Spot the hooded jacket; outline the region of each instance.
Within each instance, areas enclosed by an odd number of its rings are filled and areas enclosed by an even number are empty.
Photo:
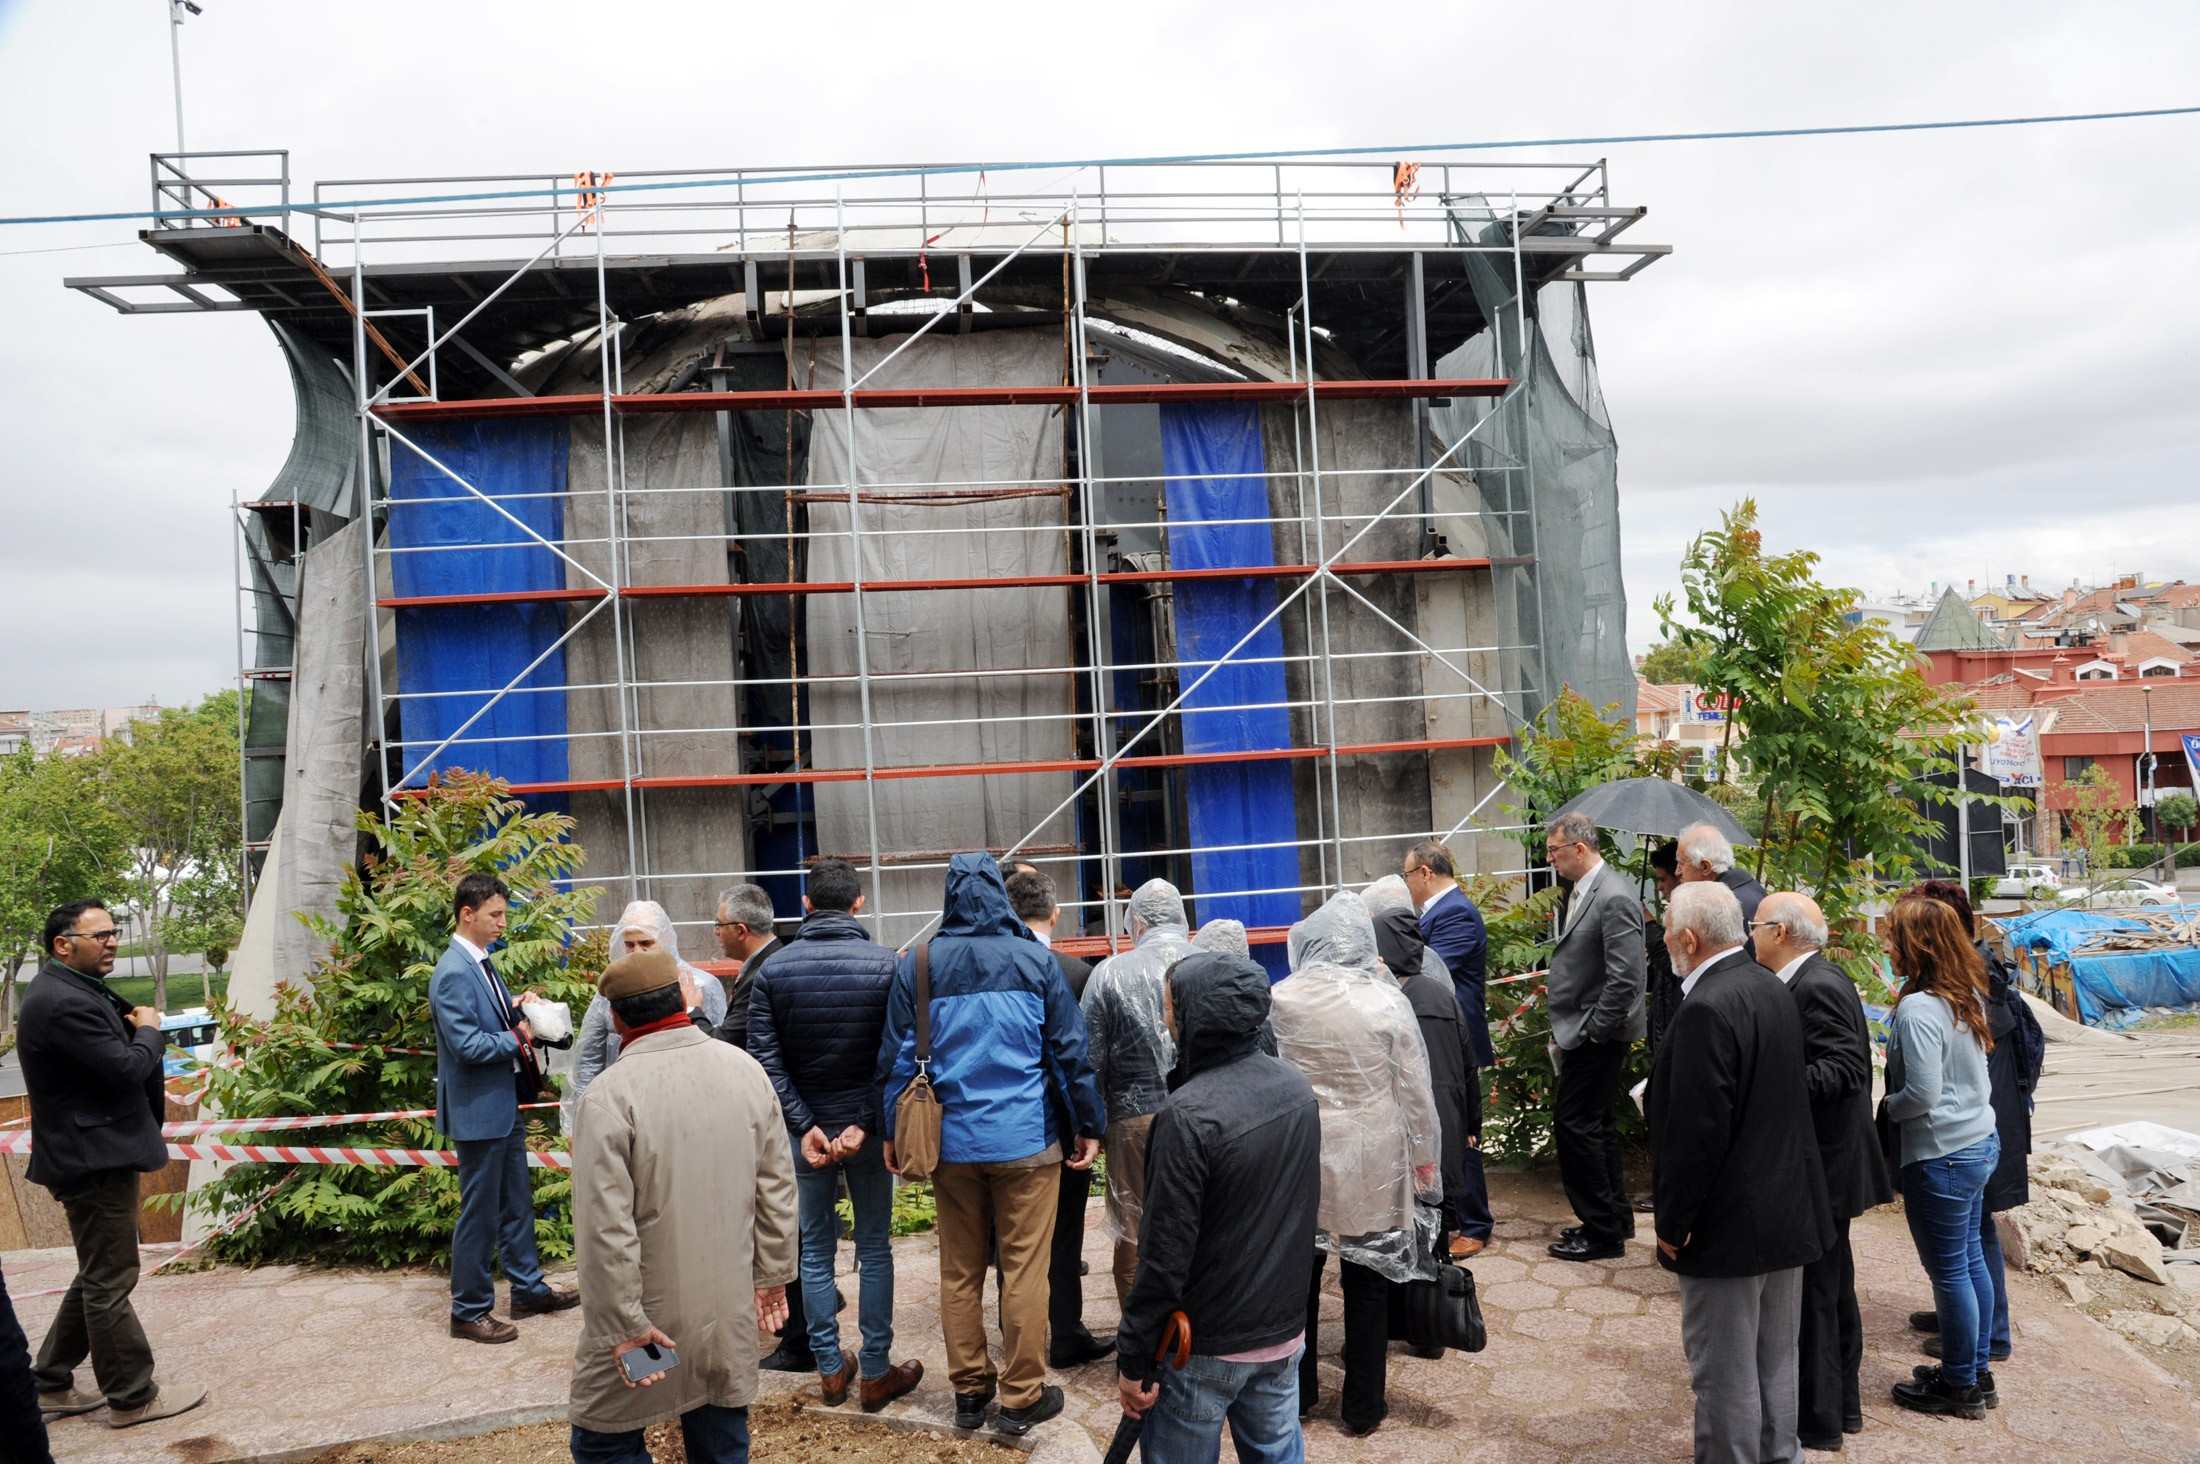
[[[1167,976],[1179,1034],[1167,1101],[1154,1120],[1149,1146],[1139,1265],[1117,1334],[1118,1366],[1124,1376],[1150,1380],[1159,1372],[1154,1355],[1170,1312],[1182,1309],[1190,1320],[1195,1352],[1217,1357],[1286,1343],[1304,1329],[1306,1258],[1313,1252],[1321,1181],[1321,1122],[1314,1092],[1295,1068],[1258,1050],[1272,1000],[1266,970],[1246,957],[1201,952],[1180,961]]]
[[[1423,940],[1416,914],[1408,904],[1383,908],[1374,919],[1378,949],[1413,1010],[1426,1049],[1432,1092],[1440,1124],[1442,1181],[1449,1211],[1461,1215],[1468,1188],[1467,1157],[1479,1095],[1471,1089],[1478,1079],[1472,1041],[1446,967]]]
[[[1106,1123],[1079,1013],[1050,949],[1038,942],[1013,912],[998,865],[989,854],[967,853],[953,855],[947,875],[941,924],[929,941],[932,1055],[929,1075],[942,1107],[942,1160],[953,1163],[1004,1163],[1032,1157],[1058,1142],[1101,1137]],[[896,1105],[915,1072],[915,946],[898,957],[878,1059],[885,1136],[892,1139]],[[1059,1111],[1068,1112],[1075,1135],[1060,1133]]]
[[[1308,1079],[1319,1101],[1322,1124],[1322,1198],[1320,1212],[1323,1247],[1398,1282],[1422,1278],[1414,1203],[1424,1195],[1431,1205],[1440,1197],[1440,1138],[1428,1059],[1413,1009],[1378,954],[1372,922],[1358,893],[1341,892],[1291,929],[1288,941],[1292,974],[1274,988],[1271,1018],[1281,1055]]]
[[[1081,1004],[1092,1060],[1110,1125],[1151,1114],[1160,1108],[1165,1096],[1165,1079],[1174,1062],[1173,1044],[1162,1018],[1162,983],[1169,968],[1193,949],[1182,899],[1175,886],[1156,878],[1141,886],[1128,902],[1132,919],[1144,929],[1135,946],[1098,964],[1088,981]]]

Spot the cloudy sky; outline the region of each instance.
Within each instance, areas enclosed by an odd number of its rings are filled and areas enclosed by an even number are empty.
[[[1556,23],[1521,5],[1117,4],[1056,22],[1047,6],[620,4],[310,6],[271,0],[209,0],[183,34],[188,138],[195,148],[288,147],[299,180],[340,176],[1070,157],[1849,123],[2120,109],[2200,103],[2200,15],[2187,3],[1795,6],[1576,4]],[[1757,497],[1773,542],[1819,549],[1829,578],[1879,591],[2028,572],[2036,585],[2129,571],[2200,578],[2195,258],[2200,256],[2200,118],[2040,129],[1608,148],[1617,197],[1651,207],[1641,235],[1675,245],[1674,257],[1592,299],[1606,390],[1620,439],[1632,639],[1642,644],[1686,538],[1742,495]],[[227,502],[261,492],[289,443],[289,386],[266,330],[250,315],[124,319],[59,287],[61,276],[164,268],[123,224],[0,229],[0,389],[10,433],[0,464],[0,707],[187,700],[227,682],[234,667]],[[0,128],[6,214],[144,208],[147,152],[174,145],[164,0],[0,0]]]

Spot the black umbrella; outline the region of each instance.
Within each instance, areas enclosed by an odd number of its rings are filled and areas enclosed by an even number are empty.
[[[1190,1356],[1191,1330],[1189,1319],[1181,1310],[1171,1314],[1156,1354],[1157,1362],[1181,1370]],[[1103,1464],[1128,1464],[1133,1450],[1138,1447],[1143,1421],[1125,1414],[1120,1420],[1109,1447],[1104,1456]]]
[[[1550,817],[1577,812],[1587,815],[1603,830],[1674,836],[1693,824],[1707,823],[1718,829],[1735,845],[1752,845],[1757,842],[1719,803],[1684,785],[1661,778],[1639,777],[1608,782],[1579,794]]]

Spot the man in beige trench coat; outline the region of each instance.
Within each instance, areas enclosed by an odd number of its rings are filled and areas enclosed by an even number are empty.
[[[747,1464],[747,1406],[756,1394],[759,1334],[785,1318],[785,1286],[797,1274],[796,1203],[790,1152],[775,1091],[755,1059],[693,1026],[684,1008],[676,959],[654,950],[620,958],[600,982],[623,1043],[619,1058],[586,1092],[573,1155],[573,1200],[583,1326],[570,1394],[571,1450],[576,1464],[646,1464],[643,1428],[677,1416],[691,1464]],[[627,1373],[655,1367],[667,1348],[678,1362],[633,1383]]]

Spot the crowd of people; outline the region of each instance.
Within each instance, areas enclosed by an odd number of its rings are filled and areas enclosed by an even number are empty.
[[[1092,966],[1052,948],[1060,903],[1045,871],[976,852],[952,857],[938,925],[898,953],[870,938],[857,870],[834,858],[810,866],[799,925],[782,941],[767,891],[741,884],[720,896],[713,930],[740,974],[728,982],[681,959],[674,921],[652,901],[623,910],[566,1089],[578,1287],[550,1286],[536,1251],[522,1107],[546,1090],[527,1009],[496,969],[509,892],[488,873],[457,882],[453,936],[434,972],[438,1125],[456,1148],[460,1206],[452,1241],[450,1335],[505,1344],[528,1316],[581,1309],[569,1422],[576,1461],[646,1461],[645,1427],[676,1418],[692,1461],[745,1461],[758,1368],[816,1373],[824,1405],[879,1410],[923,1384],[923,1364],[896,1357],[893,1198],[905,1164],[929,1177],[938,1220],[939,1310],[956,1426],[1020,1438],[1064,1409],[1048,1371],[1114,1356],[1122,1404],[1150,1461],[1214,1460],[1225,1422],[1242,1461],[1296,1461],[1321,1391],[1321,1290],[1332,1257],[1343,1301],[1339,1422],[1356,1437],[1385,1422],[1387,1358],[1408,1288],[1482,1251],[1494,1228],[1481,1154],[1482,1072],[1496,1062],[1486,993],[1487,932],[1446,848],[1420,841],[1365,891],[1339,890],[1289,930],[1280,980],[1254,958],[1242,923],[1193,927],[1178,889],[1154,878],[1128,895],[1130,945]],[[2039,1029],[1977,933],[1961,887],[1927,883],[1893,901],[1880,932],[1896,983],[1884,1102],[1873,1113],[1872,1040],[1856,985],[1829,959],[1826,919],[1805,893],[1765,891],[1709,825],[1649,853],[1653,904],[1588,819],[1564,814],[1544,830],[1549,863],[1569,888],[1543,980],[1559,1174],[1576,1219],[1549,1254],[1579,1264],[1622,1255],[1646,1209],[1659,1262],[1678,1276],[1698,1460],[1789,1460],[1861,1430],[1861,1335],[1849,1225],[1900,1189],[1934,1303],[1911,1318],[1935,1358],[1892,1390],[1901,1407],[1975,1420],[1999,1401],[1991,1368],[2011,1344],[1993,1212],[2021,1202]],[[113,919],[94,901],[57,909],[21,1021],[37,1180],[62,1198],[80,1269],[33,1367],[10,1368],[4,1409],[52,1420],[105,1407],[117,1427],[195,1407],[204,1391],[154,1374],[135,1314],[137,1174],[161,1165],[158,1021],[109,995]],[[1119,1330],[1098,1338],[1084,1324],[1082,1239],[1100,1155]],[[1649,1040],[1650,1196],[1630,1201],[1617,1125],[1629,1049]],[[844,1228],[854,1246],[856,1346],[844,1348],[835,1261]],[[936,1129],[896,1129],[936,1100]],[[996,1346],[982,1301],[994,1276]],[[99,1390],[75,1387],[87,1355]],[[494,1315],[501,1266],[509,1319]]]

